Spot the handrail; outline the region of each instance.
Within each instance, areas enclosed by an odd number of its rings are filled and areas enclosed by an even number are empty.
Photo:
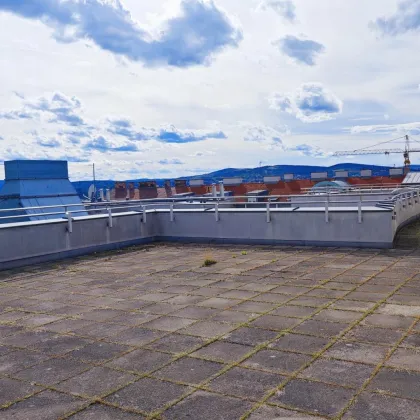
[[[157,204],[160,203],[171,203],[182,202],[182,203],[194,201],[228,201],[232,202],[236,199],[248,199],[251,197],[256,197],[258,196],[246,195],[238,196],[234,196],[216,197],[193,196],[180,198],[159,198],[151,199],[129,200],[124,200],[105,202],[88,203],[86,202],[79,204],[60,204],[45,206],[22,207],[6,209],[0,209],[0,212],[23,211],[41,209],[46,209],[61,208],[65,209],[75,207],[85,206],[94,207],[106,207],[124,203],[128,203],[132,204],[139,203],[143,204],[148,202]],[[306,197],[316,195],[314,194],[291,194],[287,195],[278,195],[260,196],[267,198],[285,198]],[[347,193],[342,193],[326,194],[322,193],[317,195],[317,197],[331,196],[336,197],[347,196],[355,196],[359,197],[361,193],[353,193],[349,192]],[[373,193],[370,195],[384,195],[379,193]],[[412,191],[417,191],[413,189]]]
[[[138,200],[106,202],[98,203],[86,203],[84,208],[80,210],[81,204],[62,204],[47,206],[7,209],[1,209],[0,214],[3,212],[18,212],[30,210],[43,210],[63,208],[63,211],[57,211],[33,213],[21,215],[22,214],[0,216],[0,220],[11,219],[17,219],[55,216],[60,219],[80,213],[86,213],[97,212],[112,215],[112,211],[123,210],[123,213],[131,209],[136,209],[138,213],[145,215],[146,210],[155,209],[162,207],[167,208],[171,213],[171,219],[173,219],[173,213],[181,203],[183,207],[196,206],[205,209],[213,205],[213,209],[217,214],[219,210],[225,206],[244,206],[245,208],[257,206],[261,208],[264,203],[267,213],[272,209],[276,209],[279,205],[286,204],[292,206],[295,204],[314,204],[319,205],[325,202],[325,209],[326,213],[336,204],[342,206],[348,204],[353,204],[359,211],[359,220],[363,205],[376,204],[383,202],[391,202],[394,206],[399,201],[402,205],[411,204],[408,199],[415,198],[420,201],[420,188],[413,189],[395,194],[381,200],[363,199],[363,195],[359,194],[326,194],[318,195],[316,200],[310,195],[292,195],[260,196],[264,199],[269,198],[288,198],[288,201],[258,202],[239,202],[234,200],[240,198],[249,199],[250,196],[205,197],[201,196],[195,196],[179,198]],[[289,200],[292,198],[304,198],[303,203],[294,203]],[[345,197],[350,198],[347,200],[336,200],[340,197]],[[267,220],[271,217],[267,214]],[[80,209],[71,210],[76,207]]]
[[[109,214],[109,210],[125,210],[125,211],[117,214],[129,213],[127,210],[136,209],[139,214],[143,214],[145,210],[154,210],[158,207],[163,207],[170,211],[170,207],[163,204],[147,205],[148,204],[142,206],[138,205],[125,206],[121,207],[105,207],[100,209],[75,210],[64,212],[33,213],[22,215],[16,215],[0,216],[0,220],[9,219],[21,219],[29,217],[36,218],[36,217],[57,216],[56,220],[64,219],[66,215],[74,215],[80,213],[99,211],[103,215]],[[279,203],[272,203],[268,202],[262,203],[234,203],[237,205],[243,204],[243,208],[257,206],[262,210],[265,209],[260,205],[265,204],[265,207],[269,211],[276,209]],[[352,201],[344,202],[346,201],[324,201],[328,204],[327,208],[331,209],[336,204],[345,204],[349,203],[354,204],[356,209],[360,202]],[[220,201],[217,201],[212,208],[213,210],[217,208],[217,212],[224,206],[231,206],[232,203]],[[362,204],[375,203],[379,202],[375,200],[368,200],[361,202]],[[316,204],[325,203],[322,201],[317,201],[309,202],[309,201],[304,204]],[[195,203],[200,205],[204,208],[208,207],[210,203]],[[172,212],[177,210],[175,206],[173,206]],[[184,206],[189,204],[185,203]]]

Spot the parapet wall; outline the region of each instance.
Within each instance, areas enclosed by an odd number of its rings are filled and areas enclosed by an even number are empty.
[[[168,209],[124,213],[113,214],[111,220],[108,215],[99,215],[74,218],[70,226],[66,220],[43,221],[11,224],[0,226],[0,270],[118,248],[125,246],[160,241],[181,241],[211,243],[274,244],[391,248],[396,230],[396,222],[393,218],[393,211],[373,208],[363,210],[361,219],[357,209],[330,208],[328,214],[318,208],[297,210],[289,209],[273,209],[268,213],[263,209],[235,209],[230,208],[221,210],[187,209],[176,210],[171,213]]]

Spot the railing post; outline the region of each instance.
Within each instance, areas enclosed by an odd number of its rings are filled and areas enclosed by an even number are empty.
[[[66,212],[66,214],[68,222],[67,230],[70,234],[71,233],[73,232],[72,223],[72,219],[71,214],[70,212]]]
[[[113,223],[112,212],[111,208],[109,208],[107,209],[108,215],[108,227],[111,228],[113,227]]]
[[[267,201],[266,208],[266,219],[267,223],[270,223],[271,221],[270,207],[270,203],[268,202]]]
[[[142,206],[143,214],[142,212],[143,216],[143,223],[146,223],[147,221],[146,211],[146,207],[144,206]]]
[[[175,204],[171,203],[170,208],[170,221],[173,222],[174,220],[174,205]]]
[[[219,220],[219,203],[217,202],[215,206],[215,219],[217,223]]]
[[[358,223],[362,223],[362,201],[359,201],[358,206]]]
[[[325,222],[328,223],[329,223],[329,204],[328,199],[325,203]]]

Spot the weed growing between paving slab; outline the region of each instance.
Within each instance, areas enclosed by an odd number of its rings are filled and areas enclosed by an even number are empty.
[[[208,267],[216,264],[217,262],[217,261],[211,258],[208,258],[204,260],[203,267]]]

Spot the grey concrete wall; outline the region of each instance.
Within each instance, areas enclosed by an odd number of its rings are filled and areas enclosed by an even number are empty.
[[[344,207],[353,206],[357,206],[358,201],[371,206],[381,201],[391,199],[393,195],[391,191],[384,193],[377,193],[347,194],[346,195],[332,194],[328,197],[332,206],[340,206]],[[324,208],[327,197],[326,195],[302,195],[300,196],[291,196],[290,201],[292,206],[309,207],[319,206]]]
[[[154,241],[153,227],[156,214],[147,214],[147,223],[142,223],[142,214],[135,214],[113,217],[113,228],[108,228],[108,218],[104,216],[83,217],[77,218],[73,221],[73,231],[69,234],[67,221],[63,220],[51,222],[43,222],[37,223],[31,222],[0,226],[0,269],[10,268],[74,256],[136,244]]]
[[[400,200],[396,203],[394,212],[393,217],[393,231],[395,236],[399,229],[411,222],[420,217],[420,197],[412,197]]]
[[[227,209],[219,211],[219,221],[216,220],[214,211],[190,210],[179,210],[174,212],[174,221],[170,221],[170,211],[164,210],[147,212],[146,223],[142,222],[142,213],[113,215],[113,227],[108,227],[108,216],[80,217],[73,221],[73,230],[71,234],[67,230],[68,225],[66,220],[30,222],[0,226],[0,269],[4,269],[110,249],[135,244],[148,243],[157,240],[234,243],[289,244],[370,247],[391,247],[396,229],[396,223],[406,219],[393,220],[393,212],[372,209],[362,213],[362,223],[359,223],[357,210],[347,210],[336,208],[329,211],[329,223],[325,222],[325,213],[319,209],[307,209],[295,212],[279,209],[270,211],[271,220],[268,224],[266,211],[262,209]],[[407,219],[414,211],[420,212],[420,207],[406,214]]]
[[[156,236],[166,240],[174,240],[186,238],[191,238],[202,241],[256,243],[286,243],[315,245],[388,247],[392,246],[393,237],[392,222],[392,213],[383,211],[367,211],[363,213],[363,223],[358,222],[357,211],[330,211],[329,216],[329,222],[325,223],[325,213],[321,211],[303,211],[297,212],[274,210],[270,212],[271,222],[267,223],[266,210],[241,211],[229,210],[225,211],[221,210],[219,214],[219,222],[215,221],[215,212],[174,212],[174,222],[170,222],[169,213],[160,213],[156,230]]]

